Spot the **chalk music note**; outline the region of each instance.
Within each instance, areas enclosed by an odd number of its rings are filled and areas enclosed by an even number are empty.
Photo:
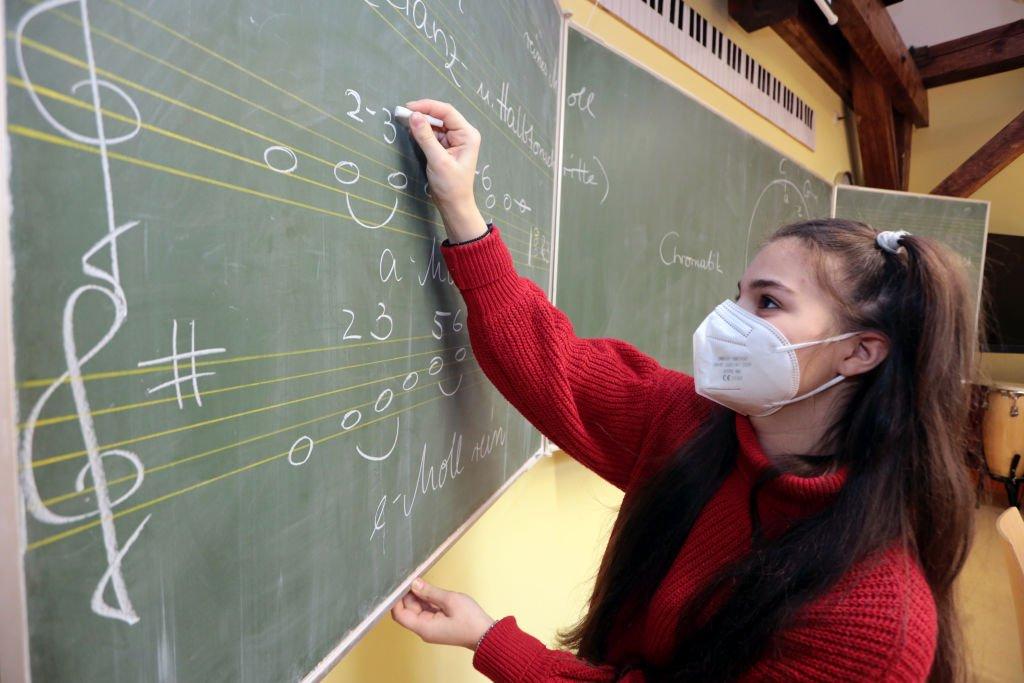
[[[119,87],[98,77],[91,39],[88,0],[48,0],[27,11],[18,22],[15,31],[15,56],[18,70],[36,110],[55,129],[72,140],[98,148],[106,212],[106,233],[81,256],[82,272],[90,281],[74,290],[66,301],[63,309],[61,333],[66,370],[45,389],[33,405],[26,421],[19,452],[23,493],[29,513],[43,523],[63,525],[99,516],[107,564],[91,597],[90,607],[98,615],[134,624],[139,620],[128,593],[121,567],[123,559],[151,517],[146,516],[123,542],[119,542],[112,510],[133,495],[143,483],[144,468],[136,453],[121,449],[100,450],[82,371],[84,366],[110,343],[124,323],[128,311],[126,294],[121,287],[117,242],[123,234],[137,225],[138,221],[117,224],[109,166],[108,147],[136,137],[141,127],[141,117],[134,101]],[[87,86],[95,122],[95,135],[83,134],[69,128],[57,120],[40,100],[25,64],[23,42],[26,26],[37,17],[57,8],[75,4],[79,12],[88,78],[73,85],[72,93]],[[76,491],[84,490],[87,474],[94,486],[96,509],[77,514],[58,514],[43,503],[38,490],[33,467],[35,429],[41,413],[56,391],[66,385],[70,387],[87,461],[76,477]],[[76,306],[86,294],[105,296],[114,308],[113,318],[99,340],[83,352],[78,346],[74,326]],[[113,93],[134,113],[134,129],[121,135],[108,137],[104,127],[102,95],[105,91]],[[114,457],[125,459],[134,470],[134,480],[128,490],[115,499],[110,499],[103,459]],[[107,267],[98,265],[93,258],[105,251]],[[107,601],[108,586],[113,589],[113,602]]]

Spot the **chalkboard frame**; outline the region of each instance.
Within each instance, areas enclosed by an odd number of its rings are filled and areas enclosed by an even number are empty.
[[[0,371],[0,443],[6,444],[6,455],[0,465],[0,610],[7,618],[0,620],[0,680],[17,682],[29,681],[28,621],[24,572],[23,499],[19,485],[16,454],[17,442],[15,392],[13,318],[13,290],[11,278],[13,259],[10,248],[12,204],[10,196],[10,145],[6,130],[7,114],[6,82],[0,97],[0,119],[3,123],[0,165],[0,241],[0,273],[5,274],[0,279],[0,362],[4,363]],[[6,49],[0,52],[0,72],[7,74]],[[6,35],[6,12],[0,12],[0,34]]]
[[[0,443],[6,444],[7,458],[0,462],[0,612],[6,617],[0,620],[0,680],[12,683],[28,683],[32,680],[29,650],[29,631],[24,561],[26,546],[23,497],[19,483],[18,460],[14,455],[18,447],[17,411],[14,364],[14,344],[11,233],[13,203],[10,196],[11,158],[8,132],[7,89],[6,84],[0,96],[0,121],[2,125],[3,146],[0,152],[0,275],[0,359]],[[363,636],[387,614],[395,602],[408,591],[414,578],[429,570],[502,495],[543,457],[551,457],[558,448],[541,433],[541,446],[518,469],[408,576],[354,628],[344,635],[341,639],[302,680],[318,681],[324,678]],[[563,10],[558,0],[550,0],[560,18],[557,66],[559,71],[555,117],[556,127],[553,147],[555,168],[560,170],[568,18],[572,14]],[[558,219],[561,173],[556,172],[553,179],[552,212],[552,250],[557,242]],[[548,273],[548,287],[553,296],[556,273],[553,266]],[[0,50],[0,72],[7,74],[6,51]],[[6,12],[0,12],[0,32],[6,27]]]
[[[621,58],[650,75],[667,86],[674,89],[722,119],[739,133],[753,137],[760,143],[823,182],[834,193],[835,183],[813,169],[801,164],[775,145],[742,127],[720,109],[699,97],[692,91],[669,79],[646,64],[608,42],[586,26],[571,18],[570,12],[565,31],[574,30]],[[551,287],[551,301],[557,305],[557,280],[559,241],[559,233],[557,226],[560,220],[561,206],[561,194],[560,189],[561,173],[559,173],[559,186],[556,192],[556,207],[557,213],[555,217],[556,229],[553,234],[552,262],[553,280]],[[564,116],[560,116],[558,121],[559,131],[559,159],[564,145]],[[660,45],[654,46],[692,71],[691,67]],[[563,59],[561,84],[564,88],[564,82],[567,60]],[[715,87],[719,86],[698,72],[694,70],[697,75]],[[756,112],[740,99],[732,97],[739,103],[756,114]],[[565,35],[563,50],[567,48],[568,35]]]

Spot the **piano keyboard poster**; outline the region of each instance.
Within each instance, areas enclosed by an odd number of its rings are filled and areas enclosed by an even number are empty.
[[[815,149],[815,111],[778,79],[690,5],[682,0],[602,0],[600,4],[688,65],[811,149]]]

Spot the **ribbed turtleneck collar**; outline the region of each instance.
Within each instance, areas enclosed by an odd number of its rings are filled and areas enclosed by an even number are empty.
[[[793,473],[783,473],[762,487],[758,495],[760,500],[787,516],[805,516],[824,508],[842,488],[848,476],[849,466],[844,464],[834,473],[811,477],[800,476]],[[762,473],[773,466],[763,451],[752,423],[748,416],[736,412],[735,422],[740,448],[738,456],[738,466],[751,483],[755,482]]]

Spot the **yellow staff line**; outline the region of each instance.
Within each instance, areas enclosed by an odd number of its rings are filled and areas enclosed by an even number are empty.
[[[269,173],[280,175],[264,164],[235,153],[151,124],[141,122],[137,124],[143,129],[182,143],[188,144],[253,166]],[[293,172],[284,175],[288,178],[307,183],[340,195],[349,195],[370,204],[389,210],[392,208],[381,202],[310,179]],[[33,84],[33,90],[46,97],[87,110],[92,110],[93,106],[89,103],[63,94],[46,87]],[[443,223],[397,208],[396,213],[443,228]],[[136,119],[102,108],[103,115],[134,125],[136,124]],[[8,76],[7,81],[13,85],[27,90],[27,84],[19,78]],[[510,251],[528,257],[528,254],[510,246]]]
[[[268,438],[283,432],[305,426],[347,413],[351,410],[373,405],[376,401],[369,401],[352,406],[320,416],[282,427],[272,431],[257,435],[235,442],[156,466],[144,468],[147,477],[155,473],[213,455],[217,453]],[[85,495],[93,491],[96,487],[92,486],[79,491],[74,491],[44,500],[43,504],[48,507],[61,502]],[[107,481],[109,486],[136,479],[136,474],[131,474]],[[418,389],[436,386],[450,377],[429,384],[419,385],[405,393],[410,393]],[[463,373],[466,377],[477,374],[483,371],[478,369]]]
[[[174,105],[259,138],[287,147],[304,155],[330,165],[334,165],[309,153],[258,133],[238,124],[193,106],[113,73],[97,66],[97,74]],[[267,113],[295,127],[349,152],[393,171],[400,170],[381,161],[377,158],[361,152],[325,135],[291,120],[248,100],[239,96],[234,96],[250,106],[263,110]],[[76,67],[88,70],[88,64],[68,54],[29,38],[22,37],[23,44],[42,53]],[[15,36],[12,32],[8,32],[8,38],[13,40]],[[371,181],[384,186],[379,181]]]
[[[109,158],[150,169],[159,171],[222,188],[305,209],[350,221],[354,221],[350,215],[259,191],[172,167],[108,150],[106,154]],[[11,124],[7,127],[9,132],[28,138],[95,154],[101,153],[95,147],[16,124]],[[380,228],[383,229],[425,240],[426,236],[385,225]],[[536,269],[542,269],[538,266],[514,262],[518,265]]]
[[[277,196],[161,164],[107,150],[107,154],[109,158],[150,169],[159,171],[222,188],[305,209],[350,221],[354,220],[349,215],[282,197]],[[88,145],[16,124],[8,125],[9,132],[28,138],[95,154],[100,154],[98,149]],[[381,226],[384,229],[425,240],[428,237],[389,226]]]
[[[259,413],[265,412],[279,408],[342,393],[350,390],[401,377],[407,376],[411,370],[391,376],[315,394],[301,397],[278,403],[259,407],[168,429],[98,446],[101,451],[150,440],[192,429],[196,429]],[[79,458],[85,456],[87,451],[83,449],[64,453],[33,461],[31,467],[35,469]],[[468,354],[467,359],[475,356]],[[466,362],[462,361],[453,361],[453,363]]]
[[[433,349],[412,354],[366,362],[335,367],[327,369],[262,380],[226,387],[204,390],[201,395],[205,397],[260,386],[321,375],[398,360],[403,360],[433,353],[439,353],[462,347],[462,344],[441,349]],[[89,413],[94,417],[179,401],[174,395],[166,398],[155,399],[94,410]],[[76,413],[38,420],[35,427],[41,427],[76,420],[80,416]],[[18,425],[18,429],[23,430],[27,423],[22,422]]]
[[[119,0],[107,0],[145,21],[154,25],[181,40],[237,69],[243,73],[311,108],[315,111],[335,121],[339,121],[336,117],[297,95],[260,76],[155,19]],[[551,177],[551,170],[537,163],[531,154],[521,148],[521,143],[510,136],[508,132],[496,123],[484,112],[428,58],[396,28],[375,8],[367,5],[371,9],[420,55],[443,79],[454,87],[456,91],[488,121],[512,142],[514,146],[525,158],[548,176]]]
[[[164,60],[99,29],[91,28],[92,32],[128,50],[141,55],[163,66],[269,114],[303,130],[320,135],[314,131],[291,120],[269,109],[171,63]],[[335,141],[325,138],[345,149],[372,161],[391,171],[404,172],[398,168],[369,155],[364,154]],[[432,201],[402,190],[394,190],[402,194],[432,207]],[[391,146],[359,130],[347,122],[341,122],[389,150]],[[335,164],[304,151],[303,154],[333,168]],[[364,178],[369,182],[388,189],[394,189],[389,185],[373,179]],[[281,145],[298,152],[298,148],[271,139],[265,138],[275,144]],[[502,222],[528,234],[528,229],[507,221]],[[396,152],[401,156],[417,165],[418,161],[406,155]],[[68,20],[79,25],[81,23],[68,15]],[[514,235],[515,239],[523,239]],[[396,130],[400,127],[396,123]],[[253,131],[246,131],[256,135]],[[64,14],[58,10],[58,14]],[[441,222],[436,224],[442,226]]]
[[[292,356],[351,349],[366,346],[372,346],[425,339],[433,335],[421,335],[411,337],[380,340],[323,347],[240,356],[196,362],[196,367],[212,366],[271,359]],[[99,372],[83,375],[82,379],[86,381],[115,378],[148,374],[174,369],[172,364],[157,366],[150,366],[143,368],[135,368],[124,370]],[[18,385],[19,389],[35,388],[48,386],[58,379],[55,377],[28,380]],[[62,383],[67,384],[71,380],[65,379]]]
[[[170,34],[180,40],[229,65],[243,73],[299,102],[331,120],[362,134],[378,144],[388,145],[379,141],[360,130],[348,122],[335,116],[329,112],[263,77],[247,69],[227,58],[184,35],[163,23],[128,5],[118,0],[107,0],[111,3]]]
[[[214,477],[114,513],[111,518],[117,519],[235,475],[288,456],[289,450],[279,453],[224,473]],[[99,519],[28,544],[26,550],[31,551],[78,534],[101,524]],[[445,397],[441,395],[425,400],[396,412],[356,426],[351,429],[341,431],[313,441],[314,445],[321,444],[362,428],[408,411],[425,404]],[[483,382],[465,386],[465,388],[475,386]]]
[[[211,113],[188,104],[101,68],[96,68],[97,73],[133,89],[166,102],[172,105],[273,144],[283,146],[334,169],[335,164],[312,153],[262,134]],[[389,170],[396,171],[401,170],[372,157],[268,110],[267,112],[282,120],[345,150],[369,160]],[[42,53],[81,69],[87,69],[88,65],[76,58],[61,51],[28,38],[23,38],[23,44]],[[433,202],[408,192],[396,189],[381,181],[366,177],[367,182],[398,193],[431,207]],[[511,222],[503,220],[509,227],[529,235],[530,231]],[[261,105],[239,98],[255,108]],[[372,201],[358,195],[352,194],[356,197],[365,201]],[[9,40],[15,37],[12,32],[8,32]],[[519,240],[524,238],[509,234]],[[443,225],[432,221],[428,221],[436,225]],[[133,124],[135,119],[129,119]]]
[[[225,88],[162,59],[124,41],[102,30],[91,27],[91,33],[98,35],[113,43],[162,65],[198,82],[260,110],[298,126],[299,124],[267,108]],[[393,151],[398,155],[413,163],[418,163],[415,158],[403,153],[392,145],[343,120],[331,117],[347,128],[377,145]],[[70,17],[65,18],[81,26],[78,21]],[[383,161],[378,163],[394,170],[399,170],[388,166]]]
[[[360,152],[293,121],[261,105],[156,56],[95,27],[91,27],[91,33],[98,35],[115,44],[144,57],[178,73],[253,107],[300,129],[318,136],[346,150],[359,155],[391,171],[399,172],[402,170],[378,159]],[[316,156],[249,130],[239,126],[246,132],[278,145],[287,146],[294,151],[299,152],[332,168],[334,164]],[[391,146],[371,136],[348,123],[342,121],[347,126],[371,140],[390,150]],[[434,206],[430,200],[400,190],[396,191],[426,205]],[[80,21],[64,12],[59,10],[55,13],[70,23],[81,26]],[[369,178],[364,178],[369,182],[388,189],[394,189],[382,182]],[[413,163],[419,165],[417,160],[399,152],[396,147],[396,153]],[[524,232],[528,230],[512,223],[502,221]],[[72,60],[79,61],[66,53],[60,53]],[[75,66],[87,68],[84,63],[78,62]],[[133,82],[123,79],[126,85]]]

